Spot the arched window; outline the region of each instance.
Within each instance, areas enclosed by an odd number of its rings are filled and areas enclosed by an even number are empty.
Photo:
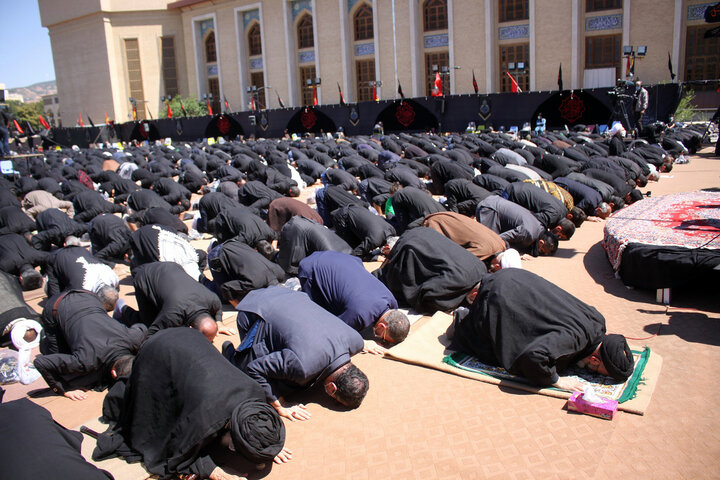
[[[206,63],[212,63],[217,61],[216,47],[215,38],[214,32],[211,31],[207,36],[205,41],[205,45]]]
[[[424,31],[443,30],[448,28],[447,23],[447,4],[445,0],[427,0],[423,6]]]
[[[306,48],[310,48],[314,47],[313,25],[312,16],[306,13],[299,21],[297,26],[297,30],[298,48],[301,49]]]
[[[366,4],[364,4],[358,8],[354,16],[354,41],[373,39],[374,34],[373,25],[373,13],[371,7]]]
[[[251,56],[262,55],[262,48],[260,31],[260,27],[258,23],[255,23],[250,29],[247,36],[248,40],[249,55]]]

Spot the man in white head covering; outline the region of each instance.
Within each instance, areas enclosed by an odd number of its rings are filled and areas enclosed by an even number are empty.
[[[14,334],[14,327],[19,325],[23,322],[34,322],[39,316],[24,300],[20,284],[16,278],[11,275],[4,272],[0,271],[0,338],[3,344],[12,339],[14,344],[16,336],[23,338],[29,328],[19,329]],[[27,337],[26,341],[33,341],[34,338]],[[37,338],[42,329],[37,329]],[[27,323],[21,325],[32,325]]]

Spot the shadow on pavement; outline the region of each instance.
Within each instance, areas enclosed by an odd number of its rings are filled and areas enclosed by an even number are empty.
[[[644,327],[645,331],[651,334],[661,336],[674,335],[683,340],[690,342],[716,346],[720,346],[720,319],[710,318],[705,313],[695,312],[683,312],[677,311],[673,312],[671,308],[667,324],[651,324]]]

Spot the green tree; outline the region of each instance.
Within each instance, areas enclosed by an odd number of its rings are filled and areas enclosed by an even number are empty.
[[[39,119],[39,115],[43,115],[43,103],[42,101],[30,103],[24,103],[12,100],[7,102],[8,103],[9,111],[16,116],[20,124],[24,129],[24,122],[28,121],[31,125],[33,129],[37,130],[40,128]]]
[[[181,106],[181,102],[188,117],[199,116],[203,116],[208,114],[207,108],[205,103],[200,102],[193,96],[184,96],[178,95],[171,98],[169,104],[172,111],[173,118],[182,118],[184,115]],[[168,118],[166,102],[162,102],[158,114],[158,118]]]
[[[678,105],[673,119],[677,122],[684,122],[691,121],[693,118],[694,112],[697,107],[693,102],[696,93],[690,88],[685,88],[683,94],[683,95]]]

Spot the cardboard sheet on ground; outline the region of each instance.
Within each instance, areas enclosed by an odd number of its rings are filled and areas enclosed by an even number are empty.
[[[391,348],[387,356],[394,359],[435,369],[492,384],[506,386],[526,391],[564,399],[568,399],[572,393],[548,388],[539,388],[517,380],[518,378],[507,374],[503,379],[475,370],[479,366],[460,355],[453,357],[460,366],[442,361],[448,356],[455,353],[447,348],[449,342],[445,334],[452,321],[452,317],[446,313],[438,312],[416,330],[411,333],[405,341]],[[632,397],[619,404],[619,409],[632,413],[643,415],[648,406],[662,366],[662,357],[648,349],[646,355],[636,355],[636,366],[641,357],[646,357],[644,367],[636,382],[637,389]],[[595,387],[599,394],[609,397],[622,398],[622,390],[604,385]],[[633,348],[634,351],[642,352],[644,348]],[[626,383],[632,383],[633,377]]]
[[[423,317],[423,314],[419,313],[418,313],[413,309],[402,308],[398,308],[398,310],[406,315],[409,321],[410,325],[413,325],[419,320]]]
[[[87,435],[83,435],[83,440],[81,448],[81,453],[86,460],[99,468],[110,472],[116,480],[144,480],[152,476],[144,468],[141,463],[136,463],[130,464],[120,457],[113,458],[101,461],[96,461],[92,460],[92,453],[96,445],[96,440]],[[99,433],[103,432],[109,427],[101,423],[98,418],[81,424]],[[72,429],[80,432],[80,425]]]

